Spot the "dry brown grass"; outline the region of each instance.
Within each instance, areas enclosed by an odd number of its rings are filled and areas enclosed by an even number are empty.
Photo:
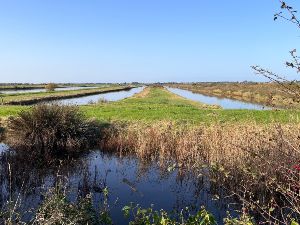
[[[146,87],[145,89],[144,87],[144,90],[138,93],[133,96],[135,98],[144,98],[148,96],[150,92],[151,88],[150,87]]]
[[[178,84],[169,85],[169,86],[188,90],[210,96],[213,96],[225,98],[229,98],[249,102],[262,104],[270,106],[279,107],[299,107],[299,101],[289,94],[284,90],[282,90],[281,86],[275,83],[240,83],[236,82],[236,83],[216,82],[216,83]]]
[[[202,126],[186,126],[165,122],[148,125],[134,124],[116,124],[104,130],[101,147],[110,151],[116,152],[121,155],[132,154],[145,161],[156,160],[163,167],[167,167],[175,163],[180,170],[189,170],[199,174],[203,172],[203,168],[209,168],[210,176],[229,191],[229,195],[233,193],[241,199],[249,209],[259,213],[266,220],[286,222],[289,214],[295,217],[300,217],[300,172],[298,168],[300,157],[300,124],[283,125],[275,124],[264,125],[248,124],[234,124]]]

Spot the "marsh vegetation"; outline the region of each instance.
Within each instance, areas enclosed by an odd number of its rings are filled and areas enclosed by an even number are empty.
[[[245,221],[276,223],[290,223],[294,220],[299,220],[299,166],[300,154],[298,150],[300,143],[299,123],[282,123],[274,122],[264,123],[248,122],[238,123],[230,121],[224,122],[217,121],[206,123],[184,120],[185,112],[204,110],[218,110],[181,98],[160,87],[150,87],[131,98],[114,103],[106,103],[91,107],[95,111],[100,108],[108,112],[125,112],[121,109],[131,110],[129,115],[134,116],[133,112],[144,112],[150,120],[138,121],[131,120],[91,121],[83,114],[88,108],[80,108],[72,106],[52,105],[38,105],[21,112],[5,121],[2,126],[5,130],[5,141],[10,144],[12,150],[6,151],[1,157],[1,193],[3,216],[5,220],[21,220],[28,223],[39,224],[43,221],[69,220],[79,224],[86,220],[100,224],[99,218],[119,224],[125,224],[131,220],[133,224],[143,224],[146,220],[155,221],[164,218],[171,224],[195,224],[187,221],[202,220],[201,215],[206,212],[205,217],[222,224],[225,217],[228,224],[239,217]],[[159,112],[167,117],[171,115],[182,115],[175,120],[163,121],[156,117]],[[122,214],[122,209],[125,205],[131,216],[126,220]],[[11,217],[11,205],[15,205],[17,209],[13,207],[15,215]],[[28,200],[37,199],[28,207]],[[188,212],[181,214],[184,208],[188,206]],[[158,198],[149,197],[154,191]],[[131,205],[132,200],[141,206]],[[91,146],[100,150],[90,151]],[[233,216],[228,218],[227,211]],[[56,211],[58,205],[62,211]],[[110,194],[104,195],[108,189]],[[200,207],[204,205],[208,211]],[[164,201],[170,202],[167,206]]]
[[[267,106],[276,107],[291,108],[295,108],[299,107],[298,99],[290,94],[277,83],[273,82],[267,83],[245,82],[246,83],[232,82],[227,82],[229,83],[221,82],[204,83],[176,84],[171,84],[168,86],[188,90],[197,93],[199,93],[210,96],[217,96],[215,97],[234,99],[252,103],[262,104]],[[299,84],[291,84],[297,87]]]

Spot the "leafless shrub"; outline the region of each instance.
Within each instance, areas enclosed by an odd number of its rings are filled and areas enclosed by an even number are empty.
[[[57,88],[57,85],[53,83],[50,83],[45,85],[45,89],[48,91],[55,91],[55,88]]]
[[[21,149],[26,150],[27,154],[42,156],[54,156],[66,154],[69,151],[78,151],[81,149],[89,147],[95,143],[96,139],[99,134],[97,125],[91,121],[87,121],[84,116],[78,108],[74,106],[70,106],[54,104],[42,104],[31,107],[33,109],[20,112],[18,116],[9,118],[7,127],[6,140],[9,145],[13,148],[21,150]]]

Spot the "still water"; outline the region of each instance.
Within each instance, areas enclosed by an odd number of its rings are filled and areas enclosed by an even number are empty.
[[[31,93],[44,92],[47,90],[43,88],[39,88],[37,89],[27,89],[21,90],[23,89],[17,90],[0,90],[0,93],[6,94],[10,94],[25,93]],[[88,89],[95,88],[99,88],[97,87],[92,86],[88,87],[60,87],[55,89],[55,91],[60,91],[75,90]]]
[[[128,156],[120,157],[118,155],[106,153],[100,150],[94,150],[75,160],[67,160],[56,167],[42,169],[13,158],[1,161],[0,170],[0,208],[9,198],[9,173],[6,168],[9,161],[12,172],[12,188],[14,197],[17,197],[21,192],[21,200],[22,202],[20,210],[24,219],[29,220],[32,216],[31,212],[24,213],[30,209],[35,210],[40,202],[43,200],[43,194],[48,189],[54,186],[57,181],[57,175],[65,180],[68,186],[69,200],[76,200],[77,195],[84,196],[89,193],[92,193],[94,206],[97,209],[99,202],[103,201],[103,195],[101,191],[104,187],[108,187],[109,193],[109,199],[108,199],[110,210],[114,223],[120,225],[129,223],[124,217],[121,209],[132,202],[138,204],[143,207],[149,207],[153,204],[156,210],[164,209],[169,212],[178,211],[186,207],[190,207],[192,213],[199,210],[201,206],[205,206],[209,211],[213,213],[218,221],[222,224],[223,218],[226,217],[226,211],[231,211],[233,215],[236,215],[229,206],[229,200],[222,198],[215,200],[213,198],[217,191],[222,191],[211,186],[210,182],[206,179],[195,176],[189,171],[182,172],[175,170],[171,172],[158,166],[157,162],[142,162],[136,158]]]
[[[137,93],[141,92],[144,88],[145,87],[136,87],[138,88],[133,88],[129,90],[113,92],[111,92],[100,94],[87,96],[76,98],[66,99],[58,101],[64,104],[84,105],[94,103],[96,103],[101,100],[110,101],[116,101],[124,99],[132,96]]]
[[[191,91],[175,88],[166,87],[168,90],[172,92],[185,98],[207,104],[218,105],[222,107],[224,109],[242,109],[263,110],[267,110],[272,108],[268,107],[262,105],[251,103],[225,98],[220,98],[216,97],[208,96],[198,93],[194,93]]]

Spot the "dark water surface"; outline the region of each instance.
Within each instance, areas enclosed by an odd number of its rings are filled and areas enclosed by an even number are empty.
[[[220,98],[216,97],[208,96],[198,93],[194,93],[191,91],[175,88],[173,88],[167,87],[168,90],[172,92],[185,98],[207,104],[215,105],[219,105],[220,106],[224,109],[241,109],[262,110],[267,110],[272,108],[264,106],[263,105],[245,102],[237,100],[235,100],[227,98]]]
[[[156,210],[164,209],[170,212],[174,210],[179,210],[189,207],[193,211],[199,210],[203,204],[216,218],[221,223],[226,215],[226,211],[232,211],[224,198],[213,200],[216,193],[220,194],[223,190],[213,187],[205,177],[196,177],[192,172],[175,170],[171,172],[158,166],[156,162],[143,163],[135,157],[118,157],[117,155],[104,153],[99,150],[94,150],[75,160],[67,160],[59,166],[55,168],[47,168],[43,169],[28,165],[28,163],[22,163],[12,159],[10,165],[12,172],[12,192],[15,199],[21,193],[21,198],[22,206],[20,209],[23,213],[29,209],[36,209],[37,205],[43,200],[43,194],[49,188],[54,186],[58,176],[64,179],[68,185],[69,197],[72,200],[76,200],[76,196],[92,193],[95,209],[103,199],[103,195],[100,190],[108,186],[109,194],[109,201],[110,209],[114,224],[128,224],[128,220],[124,218],[121,209],[131,202],[136,203],[144,207],[150,207],[153,203]],[[7,168],[9,160],[5,160],[3,155],[0,170],[0,209],[9,198],[9,180]],[[28,220],[33,214],[30,213],[25,213],[22,217]],[[3,150],[4,145],[0,145]]]

